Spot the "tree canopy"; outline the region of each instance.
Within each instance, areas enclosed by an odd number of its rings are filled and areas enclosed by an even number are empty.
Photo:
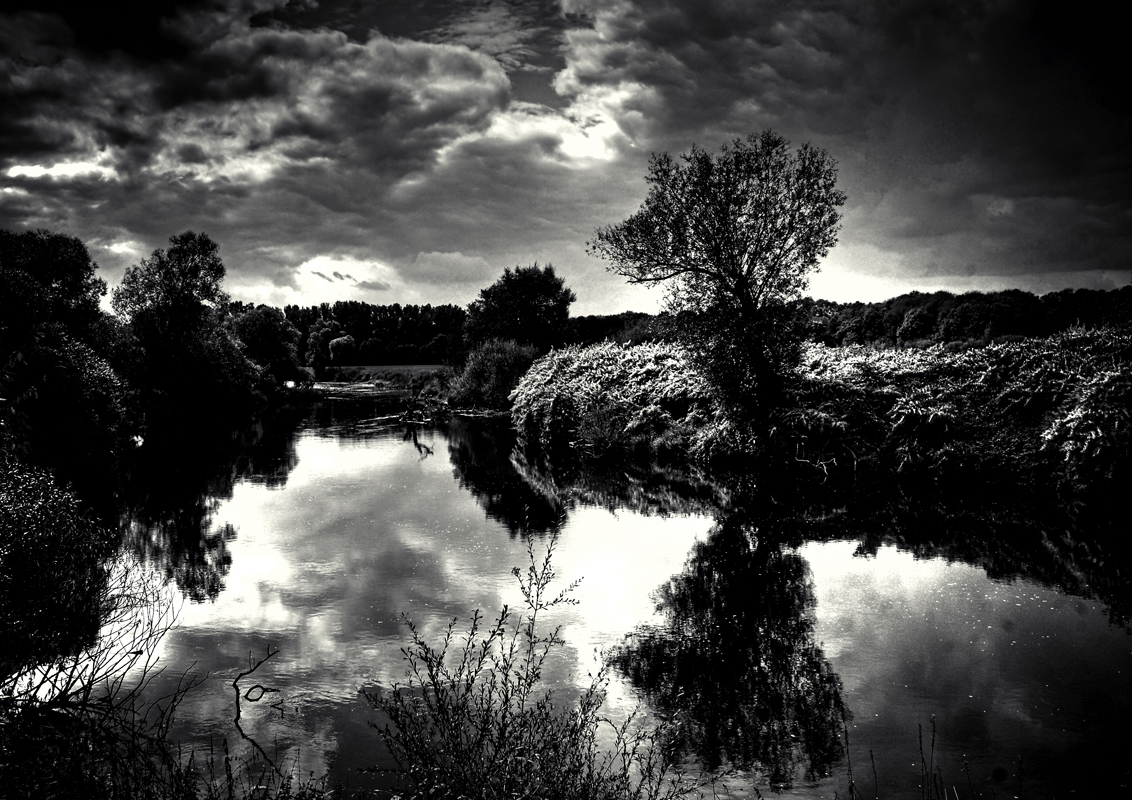
[[[219,248],[206,234],[187,231],[171,238],[168,250],[156,249],[149,259],[143,259],[139,265],[127,269],[121,284],[112,294],[112,306],[117,313],[134,320],[150,310],[159,313],[171,323],[183,324],[189,321],[186,317],[199,317],[205,308],[220,309],[230,300],[219,286],[225,275],[225,268],[219,255]]]
[[[115,328],[98,304],[106,289],[83,242],[73,237],[41,230],[18,233],[0,230],[0,453],[15,453],[38,465],[54,467],[65,481],[83,477],[90,498],[111,492],[117,456],[126,438],[124,388],[107,361]]]
[[[171,237],[169,250],[158,249],[138,265],[128,269],[120,286],[112,294],[112,307],[126,321],[134,351],[122,360],[128,381],[145,394],[144,403],[164,422],[186,418],[219,419],[257,402],[254,388],[261,374],[223,324],[230,300],[220,285],[226,271],[217,246],[205,233],[187,232]]]
[[[565,279],[556,275],[553,265],[542,267],[535,263],[525,267],[507,268],[496,282],[480,291],[479,298],[469,305],[465,328],[465,337],[469,345],[476,345],[492,339],[513,340],[522,344],[531,344],[544,351],[564,341],[566,323],[569,316],[569,307],[576,299],[575,293],[565,286]]]
[[[262,383],[271,388],[281,387],[287,380],[301,382],[306,378],[298,357],[299,332],[293,324],[288,321],[280,309],[264,305],[245,310],[235,311],[225,324],[242,344],[244,354],[263,369]]]
[[[99,300],[106,291],[106,283],[95,275],[97,266],[91,259],[85,244],[77,238],[42,230],[19,233],[0,230],[0,280],[5,288],[0,303],[0,335],[16,339],[38,325],[59,324],[74,338],[89,342],[100,317]],[[0,346],[12,347],[14,342]]]
[[[800,296],[819,261],[835,245],[844,193],[836,189],[836,163],[822,150],[805,143],[793,154],[784,138],[769,130],[724,147],[716,157],[694,144],[681,165],[666,153],[652,155],[648,177],[649,193],[639,212],[620,224],[598,229],[587,251],[611,262],[609,269],[635,283],[674,282],[670,297],[679,310],[722,304],[748,310]]]
[[[793,153],[785,139],[769,130],[724,147],[714,156],[696,145],[678,162],[666,153],[653,155],[647,177],[649,192],[639,211],[622,223],[597,230],[587,252],[610,262],[607,268],[634,283],[667,285],[669,311],[685,315],[684,336],[713,380],[733,401],[774,390],[795,356],[800,335],[787,302],[800,297],[819,261],[835,245],[844,193],[836,189],[836,163],[822,150],[805,143]]]

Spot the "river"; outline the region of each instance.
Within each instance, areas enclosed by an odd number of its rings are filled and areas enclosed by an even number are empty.
[[[487,420],[457,420],[435,427],[389,424],[370,405],[339,402],[293,412],[266,424],[199,475],[155,474],[126,536],[126,545],[178,587],[179,623],[161,642],[162,686],[183,675],[200,681],[180,706],[174,735],[186,750],[221,759],[225,740],[235,760],[358,787],[390,785],[388,778],[359,768],[392,766],[374,729],[383,720],[359,690],[378,690],[404,678],[405,616],[433,643],[455,618],[459,632],[476,608],[489,616],[522,603],[512,568],[528,565],[527,542],[540,553],[554,540],[553,567],[564,583],[581,578],[571,605],[548,618],[566,641],[544,677],[560,698],[575,696],[604,657],[613,662],[606,707],[616,719],[633,709],[683,720],[683,750],[697,765],[739,764],[727,787],[739,798],[778,789],[791,797],[846,797],[850,771],[864,797],[920,797],[926,759],[942,784],[966,797],[1110,796],[1128,785],[1126,724],[1132,717],[1132,641],[1124,614],[1127,578],[1092,545],[1076,541],[1057,525],[998,523],[994,514],[906,507],[862,514],[844,506],[805,511],[769,498],[736,512],[725,492],[693,476],[654,472],[557,478],[514,458],[507,429]],[[246,693],[237,721],[235,677],[273,654],[239,684]]]

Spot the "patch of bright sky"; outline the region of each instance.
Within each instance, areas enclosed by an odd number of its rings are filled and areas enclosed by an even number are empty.
[[[134,256],[141,257],[144,252],[144,247],[142,243],[134,240],[122,240],[108,245],[106,249],[121,255]]]
[[[550,138],[558,141],[558,150],[570,161],[591,162],[595,160],[610,161],[617,155],[611,144],[615,138],[624,136],[619,127],[607,116],[600,114],[592,115],[584,121],[572,114],[568,115],[538,104],[522,102],[513,102],[507,112],[496,115],[486,131],[472,133],[454,140],[439,152],[438,157],[441,163],[463,144],[484,139],[510,143],[539,138]],[[402,185],[410,186],[420,181],[418,177],[410,180],[402,181]]]
[[[826,267],[811,277],[809,290],[805,293],[817,299],[824,299],[839,302],[875,302],[887,299],[906,290],[896,289],[896,284],[908,282],[890,277],[880,277],[852,271],[844,267]]]
[[[356,300],[381,305],[393,302],[387,292],[373,287],[383,285],[392,287],[401,283],[399,276],[393,269],[377,262],[357,259],[347,256],[318,256],[306,261],[296,268],[294,285],[285,287],[261,285],[242,286],[230,285],[229,290],[235,297],[253,303],[262,303],[279,307],[291,304],[307,306],[351,300]],[[369,289],[358,284],[370,284]]]
[[[96,176],[105,180],[114,180],[119,176],[115,170],[102,164],[87,161],[85,162],[63,162],[47,167],[39,165],[18,165],[10,167],[6,174],[10,177],[51,178],[49,179],[71,178],[81,176]]]

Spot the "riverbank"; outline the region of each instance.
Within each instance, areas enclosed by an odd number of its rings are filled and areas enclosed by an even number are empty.
[[[1111,328],[1066,331],[1052,336],[962,349],[941,345],[920,349],[880,349],[863,346],[806,345],[781,405],[759,426],[726,413],[677,347],[670,345],[625,346],[609,344],[554,352],[535,363],[513,393],[512,419],[525,444],[552,456],[567,454],[582,458],[624,457],[637,453],[684,454],[701,467],[730,474],[772,469],[801,480],[854,482],[859,477],[922,480],[973,488],[1009,484],[1056,490],[1067,499],[1100,497],[1128,477],[1132,434],[1132,333]]]

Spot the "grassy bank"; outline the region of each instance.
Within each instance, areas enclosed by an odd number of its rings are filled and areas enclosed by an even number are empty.
[[[758,430],[723,413],[706,384],[675,345],[622,346],[609,343],[554,352],[536,361],[512,394],[512,421],[526,444],[549,454],[571,453],[592,459],[642,450],[670,455],[685,450],[700,464],[721,469],[750,470],[753,461],[814,476],[852,478],[862,472],[939,481],[985,479],[1053,486],[1070,496],[1091,495],[1128,477],[1132,396],[1132,333],[1102,327],[967,349],[939,345],[923,349],[884,349],[807,344],[786,396],[766,428]]]

